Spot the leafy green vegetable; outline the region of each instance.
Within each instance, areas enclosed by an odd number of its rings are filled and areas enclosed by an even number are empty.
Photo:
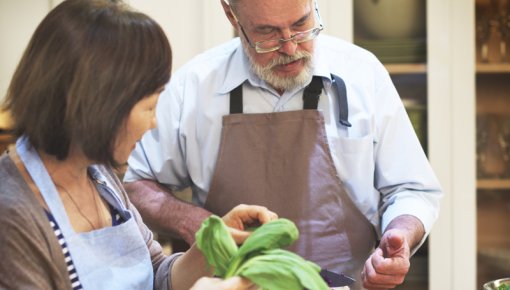
[[[281,218],[262,225],[254,230],[252,234],[246,239],[234,258],[225,277],[226,278],[233,276],[241,264],[252,256],[257,255],[263,250],[267,250],[281,248],[289,245],[296,241],[299,235],[298,229],[293,222],[287,219]]]
[[[501,285],[496,289],[501,290],[510,290],[510,285]]]
[[[320,267],[315,263],[308,261],[297,255],[281,248],[289,245],[296,241],[299,235],[298,230],[293,222],[283,218],[269,222],[256,229],[238,249],[221,218],[213,215],[203,222],[201,229],[196,233],[197,246],[205,255],[209,264],[214,268],[214,274],[222,278],[227,278],[233,276],[242,276],[248,278],[264,290],[300,290],[304,289],[329,290],[328,286],[320,275]],[[233,250],[232,242],[235,247]]]
[[[249,260],[237,271],[236,275],[242,276],[248,278],[256,284],[264,289],[278,290],[299,289],[329,289],[329,288],[319,273],[321,268],[313,263],[305,260],[301,257],[291,252],[280,249],[275,249],[264,251],[259,255],[254,257]]]
[[[238,252],[238,248],[222,219],[218,216],[212,215],[203,222],[200,229],[196,233],[197,246],[205,256],[208,264],[214,268],[214,275],[221,277],[224,277],[226,273],[231,260]]]
[[[298,229],[292,221],[284,218],[280,218],[260,226],[248,237],[240,248],[238,254],[239,255],[245,256],[257,251],[281,248],[290,245],[299,238],[299,234]]]

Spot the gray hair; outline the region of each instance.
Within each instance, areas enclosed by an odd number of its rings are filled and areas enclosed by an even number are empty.
[[[237,11],[237,8],[239,4],[240,0],[221,0],[223,1],[228,5],[229,5],[234,13],[238,12]],[[312,0],[314,3],[314,7],[317,11],[318,13],[318,5],[317,0]]]

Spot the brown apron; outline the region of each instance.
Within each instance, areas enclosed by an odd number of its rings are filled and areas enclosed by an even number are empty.
[[[272,113],[248,114],[232,114],[223,117],[223,124],[220,150],[205,208],[218,215],[223,215],[238,204],[253,204],[265,206],[279,215],[295,222],[299,230],[299,239],[288,249],[318,264],[324,269],[354,277],[358,282],[350,289],[360,289],[360,271],[376,243],[376,236],[373,226],[354,204],[345,191],[337,174],[328,145],[322,113],[316,110],[319,96],[322,91],[322,79],[315,77],[311,84],[304,90],[304,110]],[[242,85],[231,93],[231,113],[242,107]],[[346,106],[345,95],[339,97],[340,106]],[[336,82],[343,81],[335,76]]]

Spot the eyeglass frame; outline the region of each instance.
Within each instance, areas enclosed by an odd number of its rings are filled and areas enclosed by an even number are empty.
[[[315,27],[305,31],[298,32],[292,35],[287,39],[282,38],[276,39],[272,39],[261,41],[255,42],[255,44],[252,43],[246,33],[243,27],[240,23],[237,17],[231,9],[231,12],[233,16],[240,28],[243,35],[246,39],[249,45],[259,54],[272,52],[278,50],[282,47],[285,42],[292,41],[296,44],[298,44],[309,41],[314,40],[324,28],[320,15],[317,2],[318,1],[314,0],[314,4],[315,15],[319,22],[319,27]],[[269,48],[261,48],[259,45],[263,43],[271,42],[275,42],[278,41],[278,43],[276,46]],[[299,41],[296,40],[296,37],[303,35],[310,35],[310,38]],[[225,3],[230,7],[228,1],[224,0]]]

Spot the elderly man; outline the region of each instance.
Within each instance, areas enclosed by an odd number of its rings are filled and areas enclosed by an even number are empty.
[[[130,196],[149,224],[160,230],[177,234],[191,244],[194,240],[194,234],[204,218],[212,213],[222,215],[237,204],[245,203],[262,205],[295,222],[300,230],[300,238],[290,249],[328,270],[353,276],[358,280],[351,289],[388,289],[402,283],[409,268],[410,256],[423,242],[437,218],[442,191],[414,132],[403,105],[387,71],[374,55],[350,43],[320,34],[323,28],[316,2],[312,0],[232,0],[221,3],[227,17],[240,36],[195,58],[177,72],[161,96],[157,108],[158,128],[146,134],[131,155],[125,180]],[[193,191],[193,204],[177,200],[171,193],[189,186]]]

